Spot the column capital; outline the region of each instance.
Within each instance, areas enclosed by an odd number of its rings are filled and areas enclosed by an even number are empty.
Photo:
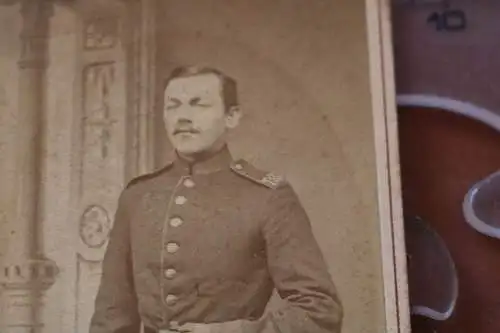
[[[47,44],[49,36],[49,30],[50,18],[53,13],[53,1],[49,0],[19,0],[20,6],[20,11],[22,19],[22,29],[20,34],[21,46],[21,52],[18,64],[21,69],[27,68],[36,69],[44,69],[47,65]]]
[[[12,5],[20,3],[26,1],[26,0],[0,0],[0,6],[5,5]],[[77,0],[43,0],[43,2],[50,2],[58,4],[68,4],[73,3]],[[29,1],[35,2],[37,1],[31,0],[27,0]],[[134,0],[137,1],[141,1],[139,0]],[[122,0],[124,1],[126,0]]]
[[[55,1],[51,0],[19,0],[21,13],[24,17],[29,18],[33,18],[31,19],[37,18],[37,21],[42,21],[50,17],[53,13],[53,6]]]
[[[12,5],[17,3],[19,1],[17,0],[0,0],[0,6],[5,5]]]

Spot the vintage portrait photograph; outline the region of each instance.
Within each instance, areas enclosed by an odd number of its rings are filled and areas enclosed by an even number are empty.
[[[395,252],[387,166],[387,118],[384,105],[391,102],[381,67],[391,65],[381,54],[387,26],[380,18],[385,9],[376,1],[350,0],[182,0],[0,0],[0,328],[1,333],[369,333],[402,332],[405,310],[403,277]]]

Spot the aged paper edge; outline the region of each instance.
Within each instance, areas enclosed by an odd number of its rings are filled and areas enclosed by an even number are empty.
[[[406,252],[403,222],[401,185],[400,176],[398,128],[392,37],[391,6],[391,0],[365,0],[369,54],[373,120],[377,170],[380,230],[380,235],[385,306],[386,332],[391,333],[411,333],[409,307],[409,302],[406,263]]]

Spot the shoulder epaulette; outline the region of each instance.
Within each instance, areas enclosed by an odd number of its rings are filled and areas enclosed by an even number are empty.
[[[275,174],[271,172],[266,172],[256,168],[245,160],[239,159],[241,160],[234,161],[230,166],[233,171],[237,174],[256,183],[257,183],[272,189],[276,189],[286,184],[285,177]]]
[[[129,188],[139,183],[141,183],[148,180],[153,179],[167,171],[172,167],[173,163],[174,162],[170,162],[160,169],[147,174],[146,174],[136,177],[130,181],[129,182],[126,186],[126,188]]]

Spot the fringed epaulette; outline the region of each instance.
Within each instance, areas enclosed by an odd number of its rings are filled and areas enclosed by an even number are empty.
[[[230,166],[233,171],[237,174],[256,183],[257,183],[272,189],[277,189],[285,185],[286,183],[285,177],[275,174],[271,172],[266,172],[259,169],[244,160],[240,159],[241,160],[234,161]]]
[[[173,162],[168,162],[167,164],[160,169],[147,174],[142,175],[135,178],[130,181],[126,186],[126,188],[129,188],[135,185],[151,179],[153,179],[157,177],[171,169]]]

